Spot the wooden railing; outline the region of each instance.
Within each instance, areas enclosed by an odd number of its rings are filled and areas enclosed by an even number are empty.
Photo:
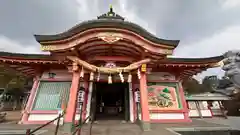
[[[57,120],[57,124],[55,130],[54,135],[57,135],[59,127],[60,121],[60,120],[64,115],[64,113],[60,114],[59,115],[59,116],[54,119],[50,121],[45,124],[42,125],[31,131],[31,129],[27,129],[26,131],[26,135],[31,135],[35,133],[37,131],[47,126],[53,122]]]

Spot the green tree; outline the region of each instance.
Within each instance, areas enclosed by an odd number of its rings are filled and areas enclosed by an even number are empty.
[[[186,93],[190,94],[201,93],[201,91],[202,87],[196,79],[192,78],[191,79],[185,80],[182,82],[183,88],[185,92]]]
[[[202,92],[211,92],[217,89],[219,81],[220,80],[216,77],[218,76],[205,76],[202,82]]]
[[[27,78],[25,78],[19,74],[14,71],[9,70],[3,66],[0,65],[0,88],[2,88],[5,90],[1,93],[0,98],[0,102],[2,99],[3,95],[4,95],[9,92],[13,93],[13,95],[17,95],[16,96],[22,93],[24,91],[20,91],[23,90],[26,79]]]

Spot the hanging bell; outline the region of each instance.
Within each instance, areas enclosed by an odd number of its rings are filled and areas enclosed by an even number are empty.
[[[108,77],[108,84],[112,84],[112,76],[110,74]]]
[[[132,81],[132,77],[131,73],[129,73],[128,78],[128,83],[131,83]]]

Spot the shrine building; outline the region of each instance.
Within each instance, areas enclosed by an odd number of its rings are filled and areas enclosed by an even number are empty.
[[[57,117],[60,110],[65,109],[66,113],[63,121],[65,125],[70,125],[76,121],[81,117],[83,120],[93,113],[95,121],[107,120],[111,119],[131,122],[133,123],[140,119],[147,128],[149,123],[167,123],[190,122],[188,106],[185,97],[181,82],[186,79],[209,68],[218,67],[224,56],[220,56],[205,58],[170,58],[174,50],[179,44],[179,40],[171,40],[158,38],[147,31],[139,25],[124,20],[124,18],[117,14],[110,7],[110,11],[105,14],[98,16],[97,19],[85,21],[64,32],[54,35],[34,35],[37,42],[39,42],[41,50],[50,54],[23,54],[3,52],[0,53],[0,63],[19,72],[28,77],[32,77],[34,82],[21,121],[22,124],[42,124]]]

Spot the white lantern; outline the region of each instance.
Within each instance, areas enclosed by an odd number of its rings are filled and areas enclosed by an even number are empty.
[[[84,97],[85,93],[84,89],[80,89],[78,92],[78,103],[83,102],[84,101]]]
[[[135,102],[138,103],[140,102],[140,91],[138,90],[136,91],[135,92]]]

